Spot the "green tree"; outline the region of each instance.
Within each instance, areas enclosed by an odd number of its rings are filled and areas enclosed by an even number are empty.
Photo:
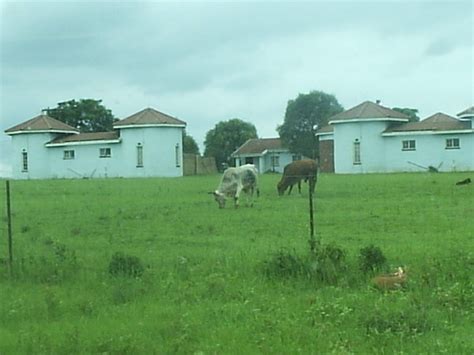
[[[327,124],[330,117],[342,111],[343,107],[339,103],[334,95],[327,94],[321,91],[312,91],[308,94],[299,94],[297,98],[293,100],[289,100],[288,103],[283,124],[277,127],[278,132],[282,141],[283,145],[287,146],[290,151],[295,154],[300,154],[307,157],[314,158],[318,157],[317,144],[317,138],[315,134],[316,127],[321,127]]]
[[[395,108],[391,108],[395,111],[397,111],[406,115],[409,117],[409,122],[416,122],[420,121],[420,117],[418,115],[418,109],[393,107]]]
[[[86,99],[80,99],[79,101],[73,100],[58,103],[56,108],[50,108],[46,109],[47,115],[78,129],[82,132],[92,132],[111,131],[113,128],[113,123],[117,120],[109,109],[108,109],[101,104],[102,100]]]
[[[256,127],[251,123],[235,118],[230,120],[217,123],[214,128],[208,131],[206,135],[204,144],[205,148],[204,155],[215,157],[217,166],[220,167],[224,163],[231,164],[231,159],[230,155],[239,147],[249,139],[253,138],[257,138],[257,134]]]
[[[188,135],[184,129],[183,132],[183,153],[195,154],[198,155],[200,154],[198,145],[192,136]]]

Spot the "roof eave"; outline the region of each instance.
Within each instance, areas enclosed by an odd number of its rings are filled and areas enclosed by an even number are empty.
[[[118,124],[113,126],[114,129],[141,128],[160,127],[164,127],[181,128],[185,128],[187,124],[130,124],[122,125]]]
[[[9,135],[28,134],[35,133],[53,133],[72,134],[78,134],[81,132],[75,131],[57,130],[51,129],[53,130],[24,130],[10,131],[9,133],[7,129],[5,132],[8,136]]]
[[[442,130],[438,131],[434,130],[426,130],[412,131],[408,131],[388,132],[382,133],[382,136],[392,136],[413,135],[436,135],[457,134],[463,134],[474,133],[474,129],[466,129],[464,130]]]
[[[375,122],[373,121],[380,122],[388,122],[386,121],[393,122],[408,122],[409,120],[410,119],[398,118],[390,118],[386,117],[388,118],[362,118],[346,119],[332,120],[327,124],[336,124],[347,123],[368,122]]]
[[[99,140],[78,141],[67,142],[49,143],[45,143],[45,147],[55,147],[68,146],[83,145],[104,144],[112,144],[121,143],[121,138],[117,138],[119,139]]]

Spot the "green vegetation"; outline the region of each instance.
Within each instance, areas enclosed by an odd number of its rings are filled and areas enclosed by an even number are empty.
[[[208,192],[217,186],[220,176],[190,177],[174,179],[133,179],[12,181],[14,244],[14,263],[11,277],[7,269],[6,223],[2,218],[0,254],[0,353],[254,353],[333,353],[337,354],[398,353],[416,354],[429,353],[472,354],[474,350],[472,335],[474,296],[473,287],[474,187],[453,185],[469,174],[424,173],[356,176],[321,175],[316,188],[316,233],[320,242],[316,255],[309,254],[309,239],[307,185],[303,194],[279,197],[276,190],[277,175],[261,176],[261,195],[253,208],[246,207],[243,198],[240,209],[219,209]],[[379,291],[371,285],[370,279],[379,272],[393,271],[398,266],[408,267],[408,280],[405,287],[392,291]],[[0,197],[4,201],[3,186]]]

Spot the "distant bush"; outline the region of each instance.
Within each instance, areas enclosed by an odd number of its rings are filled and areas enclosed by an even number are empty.
[[[297,255],[295,251],[279,250],[268,261],[264,262],[264,273],[269,277],[288,278],[293,277],[306,276],[310,276],[310,270],[308,260],[298,255]]]
[[[359,269],[365,273],[368,272],[381,271],[386,265],[386,258],[382,251],[379,247],[372,245],[367,246],[367,247],[360,249],[359,262]]]
[[[338,246],[329,244],[331,245],[319,245],[316,249],[314,253],[301,256],[294,251],[281,250],[274,254],[268,261],[264,262],[264,272],[267,277],[274,278],[296,278],[301,277],[329,284],[334,284],[346,274],[347,266],[345,259],[346,252]]]
[[[141,261],[138,257],[128,255],[118,252],[113,255],[109,265],[109,273],[113,276],[118,276],[139,277],[143,275],[144,269],[143,263]]]

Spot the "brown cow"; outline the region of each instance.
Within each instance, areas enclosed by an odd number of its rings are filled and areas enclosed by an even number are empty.
[[[317,179],[317,172],[318,168],[317,163],[315,160],[306,159],[308,160],[301,160],[295,161],[285,166],[282,178],[281,179],[277,186],[277,189],[280,196],[283,195],[287,188],[290,187],[288,194],[292,192],[293,185],[298,184],[299,193],[301,193],[301,180],[309,181],[313,194]]]

